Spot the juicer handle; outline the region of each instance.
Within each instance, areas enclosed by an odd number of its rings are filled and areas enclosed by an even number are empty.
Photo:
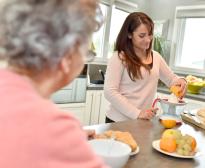
[[[160,102],[161,99],[159,98],[157,98],[153,101],[152,108],[155,108],[156,103],[159,102]]]

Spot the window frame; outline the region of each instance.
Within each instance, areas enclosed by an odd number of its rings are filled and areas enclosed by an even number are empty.
[[[171,69],[176,73],[187,75],[190,74],[198,76],[205,76],[205,67],[204,65],[203,69],[199,69],[188,67],[180,67],[176,65],[177,61],[181,58],[180,57],[182,50],[180,50],[183,44],[184,34],[186,23],[186,18],[205,18],[205,12],[199,12],[203,10],[205,11],[205,5],[196,5],[194,6],[182,6],[176,7],[174,25],[174,29],[172,43],[171,48],[170,61],[169,59]],[[199,11],[198,13],[196,12]]]
[[[137,11],[137,4],[134,3],[129,1],[121,0],[100,0],[100,3],[107,6],[108,7],[106,13],[107,14],[106,16],[105,25],[102,44],[102,53],[101,51],[102,56],[98,57],[95,58],[91,63],[91,64],[93,63],[95,64],[99,62],[101,63],[105,63],[106,64],[108,60],[109,41],[109,40],[111,25],[112,12],[114,8],[116,8],[123,11],[130,13],[134,11]]]

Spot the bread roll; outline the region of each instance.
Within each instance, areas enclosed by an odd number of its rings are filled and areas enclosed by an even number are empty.
[[[132,151],[132,152],[136,150],[138,145],[137,144],[136,142],[130,133],[128,132],[114,131],[110,130],[108,131],[107,131],[102,134],[97,135],[96,138],[106,138],[108,139],[113,137],[115,140],[120,141],[127,144],[131,147]]]

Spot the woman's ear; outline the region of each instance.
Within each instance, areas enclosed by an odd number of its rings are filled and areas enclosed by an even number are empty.
[[[132,39],[132,35],[130,34],[128,34],[128,38],[131,39]]]
[[[70,57],[69,56],[65,56],[65,58],[64,56],[60,62],[60,68],[64,74],[69,74],[70,72],[70,67],[71,69],[70,65],[71,67],[71,61],[72,61]]]

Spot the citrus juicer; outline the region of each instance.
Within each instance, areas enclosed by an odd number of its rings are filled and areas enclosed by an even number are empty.
[[[174,118],[181,119],[181,116],[180,116],[182,112],[183,112],[185,108],[187,103],[182,100],[178,100],[180,101],[178,103],[170,102],[168,98],[156,98],[153,103],[152,106],[152,108],[156,108],[157,101],[158,102],[159,102],[163,113],[162,114],[160,117],[166,117],[164,116]]]

